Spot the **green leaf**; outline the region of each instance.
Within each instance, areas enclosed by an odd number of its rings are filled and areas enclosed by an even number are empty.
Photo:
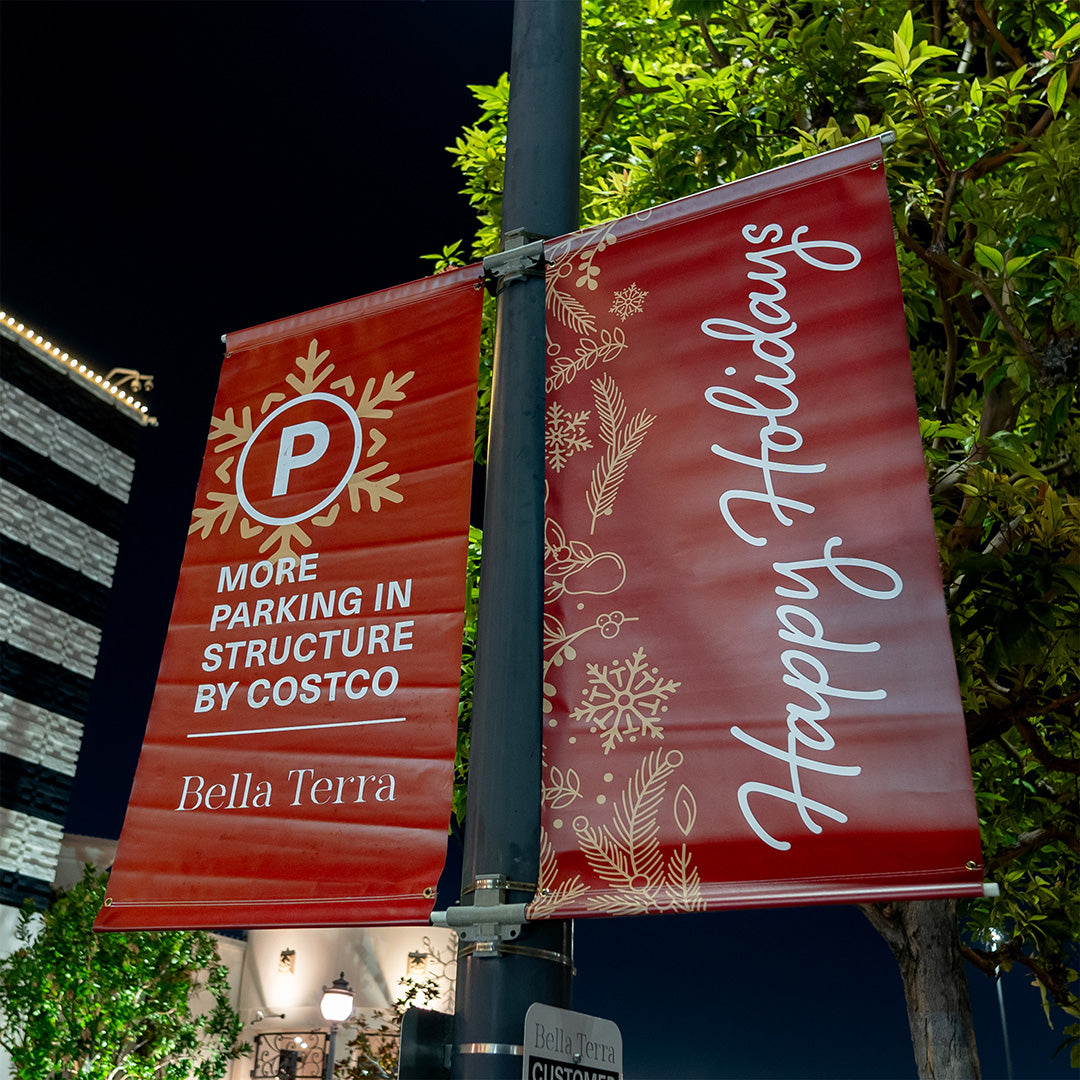
[[[900,26],[894,37],[902,43],[905,49],[905,54],[911,48],[913,41],[913,23],[912,14],[910,8],[905,14]]]
[[[1014,274],[1038,257],[1038,253],[1030,255],[1010,258],[1005,265],[1004,273],[1007,276]]]
[[[1060,113],[1064,102],[1067,88],[1066,68],[1060,68],[1051,78],[1047,90],[1047,98],[1049,106],[1056,116]]]
[[[893,37],[894,49],[894,56],[899,66],[903,69],[907,69],[911,61],[910,50],[910,33],[906,41],[899,33],[894,33]],[[904,17],[910,31],[910,12]]]
[[[974,248],[976,261],[981,265],[1002,275],[1005,269],[1005,261],[1003,256],[997,249],[975,241]]]
[[[1053,43],[1053,49],[1058,50],[1080,39],[1080,22],[1076,22],[1060,37]]]

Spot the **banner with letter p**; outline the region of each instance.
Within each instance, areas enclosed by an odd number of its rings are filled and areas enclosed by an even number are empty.
[[[132,796],[98,929],[111,930],[427,923],[445,855],[455,745],[481,307],[480,270],[473,266],[230,335],[170,626]]]

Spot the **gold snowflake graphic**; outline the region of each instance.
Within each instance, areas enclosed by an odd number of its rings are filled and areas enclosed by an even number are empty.
[[[208,506],[196,506],[189,531],[207,539],[215,529],[224,536],[239,518],[239,533],[244,540],[260,537],[258,552],[270,561],[296,557],[295,546],[308,549],[313,542],[305,526],[330,527],[337,519],[345,498],[352,513],[360,512],[365,503],[376,513],[384,503],[400,503],[404,496],[395,489],[401,474],[387,472],[389,461],[376,459],[388,441],[376,423],[393,418],[394,406],[406,398],[402,388],[416,373],[410,370],[399,376],[389,370],[380,381],[369,377],[359,395],[353,376],[346,374],[328,382],[336,367],[327,361],[331,351],[319,349],[318,340],[312,338],[307,355],[295,359],[296,372],[286,374],[284,381],[298,399],[322,390],[334,391],[365,423],[365,454],[337,497],[324,511],[300,522],[290,522],[269,526],[244,515],[236,484],[236,453],[223,458],[214,473],[225,489],[207,492]],[[213,416],[208,441],[217,455],[242,450],[257,430],[250,404],[239,409],[227,408],[223,417]],[[268,393],[259,405],[259,416],[265,416],[274,406],[291,398],[286,392]]]
[[[615,292],[612,305],[608,312],[615,314],[624,322],[633,315],[643,311],[644,299],[649,295],[648,291],[642,289],[634,282],[624,289]]]
[[[589,685],[583,690],[581,703],[571,711],[570,719],[588,724],[591,733],[604,732],[601,741],[605,756],[628,735],[630,742],[636,742],[639,735],[663,740],[663,728],[657,716],[667,711],[666,701],[682,683],[659,677],[659,668],[649,666],[644,648],[639,647],[629,659],[613,661],[610,665],[586,664]]]
[[[548,464],[557,472],[561,472],[574,453],[591,448],[593,443],[585,434],[584,427],[590,415],[588,410],[572,413],[566,410],[557,402],[553,402],[548,406],[545,439]]]

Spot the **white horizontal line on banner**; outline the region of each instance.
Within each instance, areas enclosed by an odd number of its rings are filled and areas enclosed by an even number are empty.
[[[404,722],[407,717],[398,717],[355,721],[332,722],[316,724],[275,727],[259,729],[244,729],[197,733],[188,733],[187,738],[201,738],[268,733],[273,733],[298,731],[347,726],[355,726]]]

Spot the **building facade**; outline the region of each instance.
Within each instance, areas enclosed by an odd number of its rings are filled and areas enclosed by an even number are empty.
[[[135,466],[135,452],[143,429],[154,422],[145,406],[131,394],[123,373],[103,376],[7,314],[0,311],[0,949],[8,949],[19,906],[29,897],[40,906],[47,901],[57,868],[68,801],[81,743],[83,719],[96,666],[102,626]]]

